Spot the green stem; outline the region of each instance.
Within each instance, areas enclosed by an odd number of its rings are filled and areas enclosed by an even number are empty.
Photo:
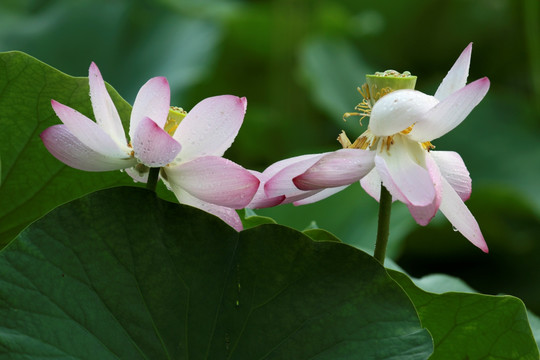
[[[159,167],[157,168],[150,168],[146,188],[155,192],[159,176],[160,169]]]
[[[388,190],[381,184],[381,191],[379,205],[379,215],[378,224],[377,235],[374,253],[374,257],[382,264],[384,264],[386,250],[388,241],[391,210],[392,201],[392,197]]]

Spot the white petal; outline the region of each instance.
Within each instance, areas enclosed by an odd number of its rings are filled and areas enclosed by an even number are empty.
[[[127,156],[123,158],[109,157],[96,152],[84,144],[75,136],[69,131],[66,125],[55,125],[43,131],[40,136],[45,146],[53,156],[69,166],[74,168],[86,171],[104,171],[117,170],[131,167],[136,164],[136,160]]]
[[[369,128],[374,135],[379,136],[390,136],[406,129],[415,123],[419,117],[435,106],[439,102],[434,97],[427,95],[415,90],[398,90],[384,96],[376,102],[372,110],[370,118]]]
[[[77,111],[54,100],[51,100],[51,104],[54,111],[70,132],[70,133],[76,137],[86,146],[96,152],[108,157],[125,158],[131,151],[125,142],[123,146],[114,141],[99,125]]]
[[[125,132],[118,112],[106,88],[104,81],[96,64],[92,62],[89,69],[89,77],[90,95],[94,114],[97,124],[110,136],[117,142],[121,144],[127,143],[126,141]]]
[[[448,182],[460,197],[464,201],[468,200],[472,191],[472,182],[464,162],[458,153],[449,151],[431,151],[429,154],[433,157],[439,168],[442,175]]]
[[[137,167],[142,165],[143,164],[138,164],[137,166],[129,168],[126,168],[125,171],[133,180],[136,183],[140,182],[141,183],[147,183],[149,174],[149,170],[148,168],[144,169],[147,171],[142,172],[138,171]]]
[[[181,188],[179,187],[172,187],[172,189],[177,198],[180,203],[192,206],[200,209],[214,215],[218,217],[232,227],[237,231],[242,231],[243,227],[242,223],[239,216],[236,211],[230,208],[216,205],[203,201],[191,195]]]
[[[133,135],[132,144],[136,158],[145,165],[149,167],[161,167],[170,163],[177,155],[181,149],[181,145],[175,140],[157,124],[146,116],[139,124]]]
[[[434,97],[440,101],[444,100],[447,97],[456,91],[462,88],[466,85],[467,78],[469,73],[469,69],[472,49],[472,43],[470,43],[463,51],[448,73],[443,80],[435,93]]]
[[[365,191],[378,202],[380,201],[380,196],[382,179],[381,179],[376,168],[374,168],[365,176],[360,180],[360,184]]]
[[[427,169],[422,166],[426,159],[424,159],[426,151],[421,149],[420,145],[403,139],[403,136],[398,135],[394,137],[394,145],[392,145],[389,152],[384,148],[377,152],[375,159],[376,167],[384,185],[394,197],[408,205],[421,206],[425,206],[429,205],[434,201],[436,194],[432,179]]]
[[[442,182],[442,200],[440,205],[440,209],[453,226],[456,229],[466,238],[472,243],[486,253],[488,252],[488,248],[478,225],[474,217],[466,206],[448,182],[443,177]]]
[[[271,197],[285,195],[287,198],[304,194],[306,192],[298,189],[293,182],[293,178],[301,174],[318,161],[324,154],[313,154],[311,155],[305,155],[283,160],[274,164],[264,171],[264,173],[272,177],[265,183],[265,191],[267,195]]]
[[[452,94],[438,104],[429,111],[420,117],[409,135],[412,139],[420,142],[431,141],[444,135],[459,125],[479,103],[485,97],[490,85],[489,79],[485,77],[469,84],[460,90]]]
[[[313,190],[338,186],[349,185],[359,180],[369,172],[374,166],[374,158],[375,154],[374,151],[354,149],[342,149],[325,155],[316,163],[303,173],[293,179],[293,183],[301,190]]]
[[[184,162],[200,156],[212,155],[221,157],[233,142],[242,124],[246,108],[247,102],[246,98],[241,98],[229,95],[224,95],[205,99],[198,103],[186,116],[179,125],[173,137],[184,146],[178,160]]]
[[[151,119],[161,128],[163,128],[166,122],[169,111],[170,103],[170,88],[167,79],[163,77],[154,77],[146,82],[141,88],[137,95],[132,109],[130,121],[130,129],[129,133],[132,140],[133,139],[135,131],[142,120],[147,117]]]
[[[167,180],[172,187],[178,187],[182,188],[198,199],[217,205],[240,209],[248,205],[253,198],[259,186],[259,180],[248,171],[239,165],[229,160],[215,156],[204,156],[176,166],[168,166],[164,168],[167,176]]]

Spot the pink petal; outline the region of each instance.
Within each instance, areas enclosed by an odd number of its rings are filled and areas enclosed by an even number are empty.
[[[443,100],[456,91],[464,87],[466,83],[469,71],[470,62],[472,49],[472,43],[470,43],[463,51],[448,73],[443,80],[435,93],[434,97],[440,101]]]
[[[390,153],[384,148],[376,154],[375,161],[376,167],[384,185],[394,197],[408,205],[421,206],[419,207],[430,205],[435,200],[436,193],[432,179],[427,169],[416,162],[423,161],[427,152],[422,149],[420,145],[403,139],[403,136],[394,136],[394,144],[390,149]]]
[[[243,208],[249,204],[253,198],[259,186],[259,180],[245,169],[239,165],[229,160],[215,156],[207,156],[197,158],[188,162],[177,165],[169,166],[164,168],[169,183],[173,187],[181,187],[192,195],[205,202],[237,209]]]
[[[299,190],[295,193],[287,197],[285,197],[285,200],[281,203],[284,204],[295,203],[304,199],[310,198],[315,195],[321,192],[326,189],[318,189],[320,190],[303,191]]]
[[[425,158],[427,169],[432,181],[435,192],[435,197],[430,205],[424,206],[420,206],[408,205],[408,209],[415,220],[419,225],[426,226],[436,214],[439,208],[441,200],[442,193],[441,186],[441,174],[437,165],[433,159],[427,153]]]
[[[443,177],[444,177],[460,197],[462,201],[468,200],[472,191],[472,181],[469,175],[469,173],[462,159],[458,153],[449,151],[432,151],[429,153],[437,164]]]
[[[161,167],[166,165],[173,161],[181,149],[181,145],[151,119],[147,117],[140,121],[134,133],[132,139],[132,144],[136,158],[145,165],[149,167]]]
[[[415,123],[419,117],[423,115],[439,102],[433,97],[414,90],[398,90],[384,96],[375,103],[370,116],[369,128],[374,135],[379,136],[390,136],[406,129]]]
[[[301,162],[305,160],[317,158],[317,160],[312,160],[315,162],[319,160],[325,153],[319,154],[312,154],[302,155],[290,158],[284,159],[272,164],[264,170],[263,174],[269,179],[275,175],[282,170],[294,164]]]
[[[220,206],[206,202],[205,202],[198,198],[194,197],[180,187],[174,186],[172,189],[180,203],[192,206],[200,209],[214,215],[218,217],[232,227],[237,231],[242,231],[243,227],[242,223],[239,216],[236,211],[228,207]]]
[[[419,118],[409,135],[413,139],[420,142],[431,141],[444,135],[459,125],[479,103],[484,97],[489,89],[490,83],[488,78],[486,77],[469,84],[460,90],[453,93],[434,107],[428,112]]]
[[[246,207],[252,209],[257,209],[271,207],[276,206],[280,204],[285,200],[285,196],[268,197],[264,191],[264,187],[265,183],[268,179],[267,175],[253,170],[249,170],[250,173],[258,178],[260,182],[260,184],[256,193],[252,200]]]
[[[70,132],[70,133],[76,137],[86,146],[90,148],[94,151],[109,157],[126,158],[131,151],[126,144],[121,145],[116,142],[97,124],[77,111],[54,100],[51,100],[51,104],[54,111]]]
[[[474,217],[458,195],[444,178],[442,178],[442,200],[440,205],[440,209],[453,226],[456,229],[466,238],[472,243],[486,253],[488,252],[488,248],[478,225]]]
[[[377,168],[374,168],[365,176],[360,180],[360,184],[365,191],[378,202],[380,201],[380,197],[381,187],[382,180],[378,173]]]
[[[98,153],[83,143],[69,131],[66,125],[55,125],[44,130],[40,136],[45,146],[53,156],[69,166],[78,169],[88,171],[107,171],[128,168],[136,164],[136,159],[126,156],[123,158],[111,157]]]
[[[295,206],[302,205],[310,204],[324,199],[333,195],[343,190],[349,186],[350,185],[345,185],[343,186],[329,188],[321,190],[312,195],[299,200],[294,200],[293,203]]]
[[[375,166],[373,161],[375,154],[373,151],[354,149],[341,149],[323,156],[320,160],[299,176],[293,178],[293,182],[299,190],[315,190],[325,188],[349,185],[359,180],[369,172]]]
[[[233,142],[242,124],[247,104],[247,99],[229,95],[224,95],[205,99],[200,102],[187,114],[178,127],[174,135],[175,139],[182,144],[183,148],[179,158],[182,162],[190,160],[196,157],[209,155],[222,156]]]
[[[305,155],[283,160],[272,165],[263,172],[272,177],[265,183],[265,191],[267,195],[271,197],[285,195],[287,198],[305,194],[305,191],[300,190],[293,184],[293,179],[304,172],[318,161],[324,154],[317,154]]]
[[[164,77],[154,77],[146,82],[139,91],[136,97],[132,110],[130,120],[130,129],[129,133],[132,140],[133,139],[135,130],[137,129],[140,122],[147,117],[151,119],[161,128],[163,128],[166,122],[169,111],[170,103],[170,90],[168,80]]]
[[[97,124],[112,138],[119,143],[127,143],[123,126],[117,110],[107,90],[103,79],[98,68],[94,62],[92,62],[89,69],[89,77],[90,95],[94,114]]]

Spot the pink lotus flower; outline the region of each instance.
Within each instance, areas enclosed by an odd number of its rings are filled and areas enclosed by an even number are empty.
[[[173,137],[184,146],[176,157],[167,165],[162,168],[161,177],[167,185],[175,194],[179,202],[200,208],[219,217],[238,231],[242,230],[242,222],[234,209],[240,209],[246,207],[252,200],[258,190],[260,181],[257,177],[239,165],[221,157],[233,142],[242,124],[247,104],[247,99],[229,95],[224,95],[205,99],[198,103],[186,116],[180,123]]]
[[[432,151],[431,142],[457,127],[483,98],[489,89],[489,80],[485,77],[465,86],[468,75],[472,43],[463,52],[440,85],[433,97],[414,90],[397,90],[384,96],[377,101],[371,110],[368,130],[352,145],[342,134],[341,142],[349,147],[331,153],[314,155],[285,160],[273,165],[279,169],[265,185],[268,197],[284,194],[296,204],[301,204],[317,201],[339,191],[359,179],[366,192],[379,201],[381,183],[388,189],[394,199],[406,204],[415,220],[421,225],[427,225],[439,209],[459,232],[486,253],[488,249],[477,222],[464,203],[471,195],[471,180],[465,164],[457,152],[445,151]]]
[[[247,103],[246,99],[228,95],[205,99],[195,106],[178,126],[166,131],[170,100],[170,90],[167,80],[163,77],[151,78],[138,92],[131,114],[129,134],[132,142],[127,141],[122,123],[97,66],[92,62],[89,71],[90,95],[96,122],[69,107],[52,100],[53,109],[63,124],[50,127],[41,133],[41,137],[47,149],[59,160],[72,167],[87,171],[105,171],[125,169],[135,180],[146,181],[148,168],[162,167],[162,176],[178,198],[179,202],[197,207],[218,216],[238,230],[242,229],[240,220],[234,209],[242,208],[250,203],[259,186],[259,179],[237,164],[221,157],[232,143],[243,121]]]

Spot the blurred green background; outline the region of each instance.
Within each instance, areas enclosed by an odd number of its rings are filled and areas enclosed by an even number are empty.
[[[403,205],[394,203],[389,254],[414,277],[440,271],[461,277],[478,290],[489,294],[506,293],[518,296],[536,313],[540,313],[540,32],[540,4],[539,0],[373,1],[346,0],[336,1],[282,0],[264,1],[200,0],[133,0],[3,0],[0,4],[0,51],[21,50],[71,75],[86,76],[91,60],[97,63],[104,77],[131,104],[140,86],[151,76],[165,75],[171,84],[173,104],[189,109],[203,98],[223,93],[248,97],[248,109],[241,132],[226,156],[248,168],[262,170],[275,161],[297,155],[338,149],[337,135],[344,128],[352,139],[363,131],[356,119],[342,120],[343,113],[349,111],[361,100],[355,88],[363,83],[365,73],[390,69],[407,70],[418,76],[417,89],[432,95],[452,64],[469,42],[474,42],[469,81],[488,75],[492,86],[485,99],[458,128],[435,142],[437,149],[458,151],[464,159],[473,179],[473,194],[467,204],[478,220],[490,249],[490,255],[484,254],[466,241],[442,216],[438,216],[426,227],[417,226]],[[346,242],[371,252],[376,228],[377,203],[363,192],[357,183],[342,192],[316,204],[299,207],[288,205],[256,212],[301,230],[313,224],[333,232]]]

